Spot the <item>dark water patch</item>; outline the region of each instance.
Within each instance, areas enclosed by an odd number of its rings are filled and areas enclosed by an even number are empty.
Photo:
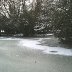
[[[55,53],[59,52],[57,51],[51,51],[49,52]]]

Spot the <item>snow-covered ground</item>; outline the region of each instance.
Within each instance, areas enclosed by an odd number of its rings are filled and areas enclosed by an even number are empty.
[[[40,50],[45,54],[54,54],[57,55],[55,54],[59,55],[70,56],[72,56],[72,49],[68,49],[60,47],[54,47],[44,46],[40,45],[40,40],[41,42],[42,38],[38,38],[40,39],[35,40],[37,39],[32,40],[34,39],[24,39],[20,41],[19,45],[22,46],[28,47],[28,48]],[[51,38],[46,38],[49,39]]]

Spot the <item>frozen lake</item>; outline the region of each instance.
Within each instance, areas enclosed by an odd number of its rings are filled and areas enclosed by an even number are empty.
[[[18,41],[18,46],[21,46],[21,47],[24,46],[31,49],[41,50],[44,54],[55,54],[55,55],[57,54],[57,55],[72,56],[72,48],[71,49],[68,49],[63,47],[50,47],[50,46],[43,46],[43,45],[41,45],[40,41],[42,41],[43,38],[35,38],[35,39],[34,38],[33,39],[31,38],[30,39],[22,39],[22,38],[20,39],[20,38],[5,38],[5,37],[1,37],[0,40],[20,40]],[[51,39],[51,38],[47,38],[47,39]],[[46,38],[45,38],[46,39]]]
[[[72,72],[72,51],[71,49],[67,49],[58,47],[52,48],[54,47],[44,46],[40,45],[40,40],[41,42],[42,38],[36,39],[28,38],[24,39],[16,38],[5,38],[1,37],[0,40],[0,72]]]

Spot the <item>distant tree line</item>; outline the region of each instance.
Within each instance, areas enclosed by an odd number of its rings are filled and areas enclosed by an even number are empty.
[[[72,41],[72,1],[70,0],[33,0],[33,2],[31,2],[28,6],[28,0],[20,0],[22,1],[18,0],[16,1],[10,0],[4,0],[6,1],[1,1],[0,8],[0,27],[1,31],[3,29],[7,35],[9,34],[13,34],[22,33],[24,37],[25,36],[33,36],[34,34],[38,34],[55,33],[53,34],[61,40],[61,41],[65,40],[66,41]]]

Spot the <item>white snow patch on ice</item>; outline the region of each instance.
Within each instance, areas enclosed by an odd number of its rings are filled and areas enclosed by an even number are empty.
[[[45,54],[54,54],[68,56],[72,56],[72,49],[68,49],[60,47],[54,47],[44,46],[40,45],[40,42],[38,42],[42,40],[41,39],[37,40],[28,39],[24,39],[20,41],[20,46],[25,46],[29,48],[34,49],[40,50]]]
[[[23,46],[29,47],[29,48],[33,49],[37,49],[44,50],[46,48],[40,47],[38,44],[40,43],[38,41],[25,39],[21,41],[20,40],[20,45]]]

